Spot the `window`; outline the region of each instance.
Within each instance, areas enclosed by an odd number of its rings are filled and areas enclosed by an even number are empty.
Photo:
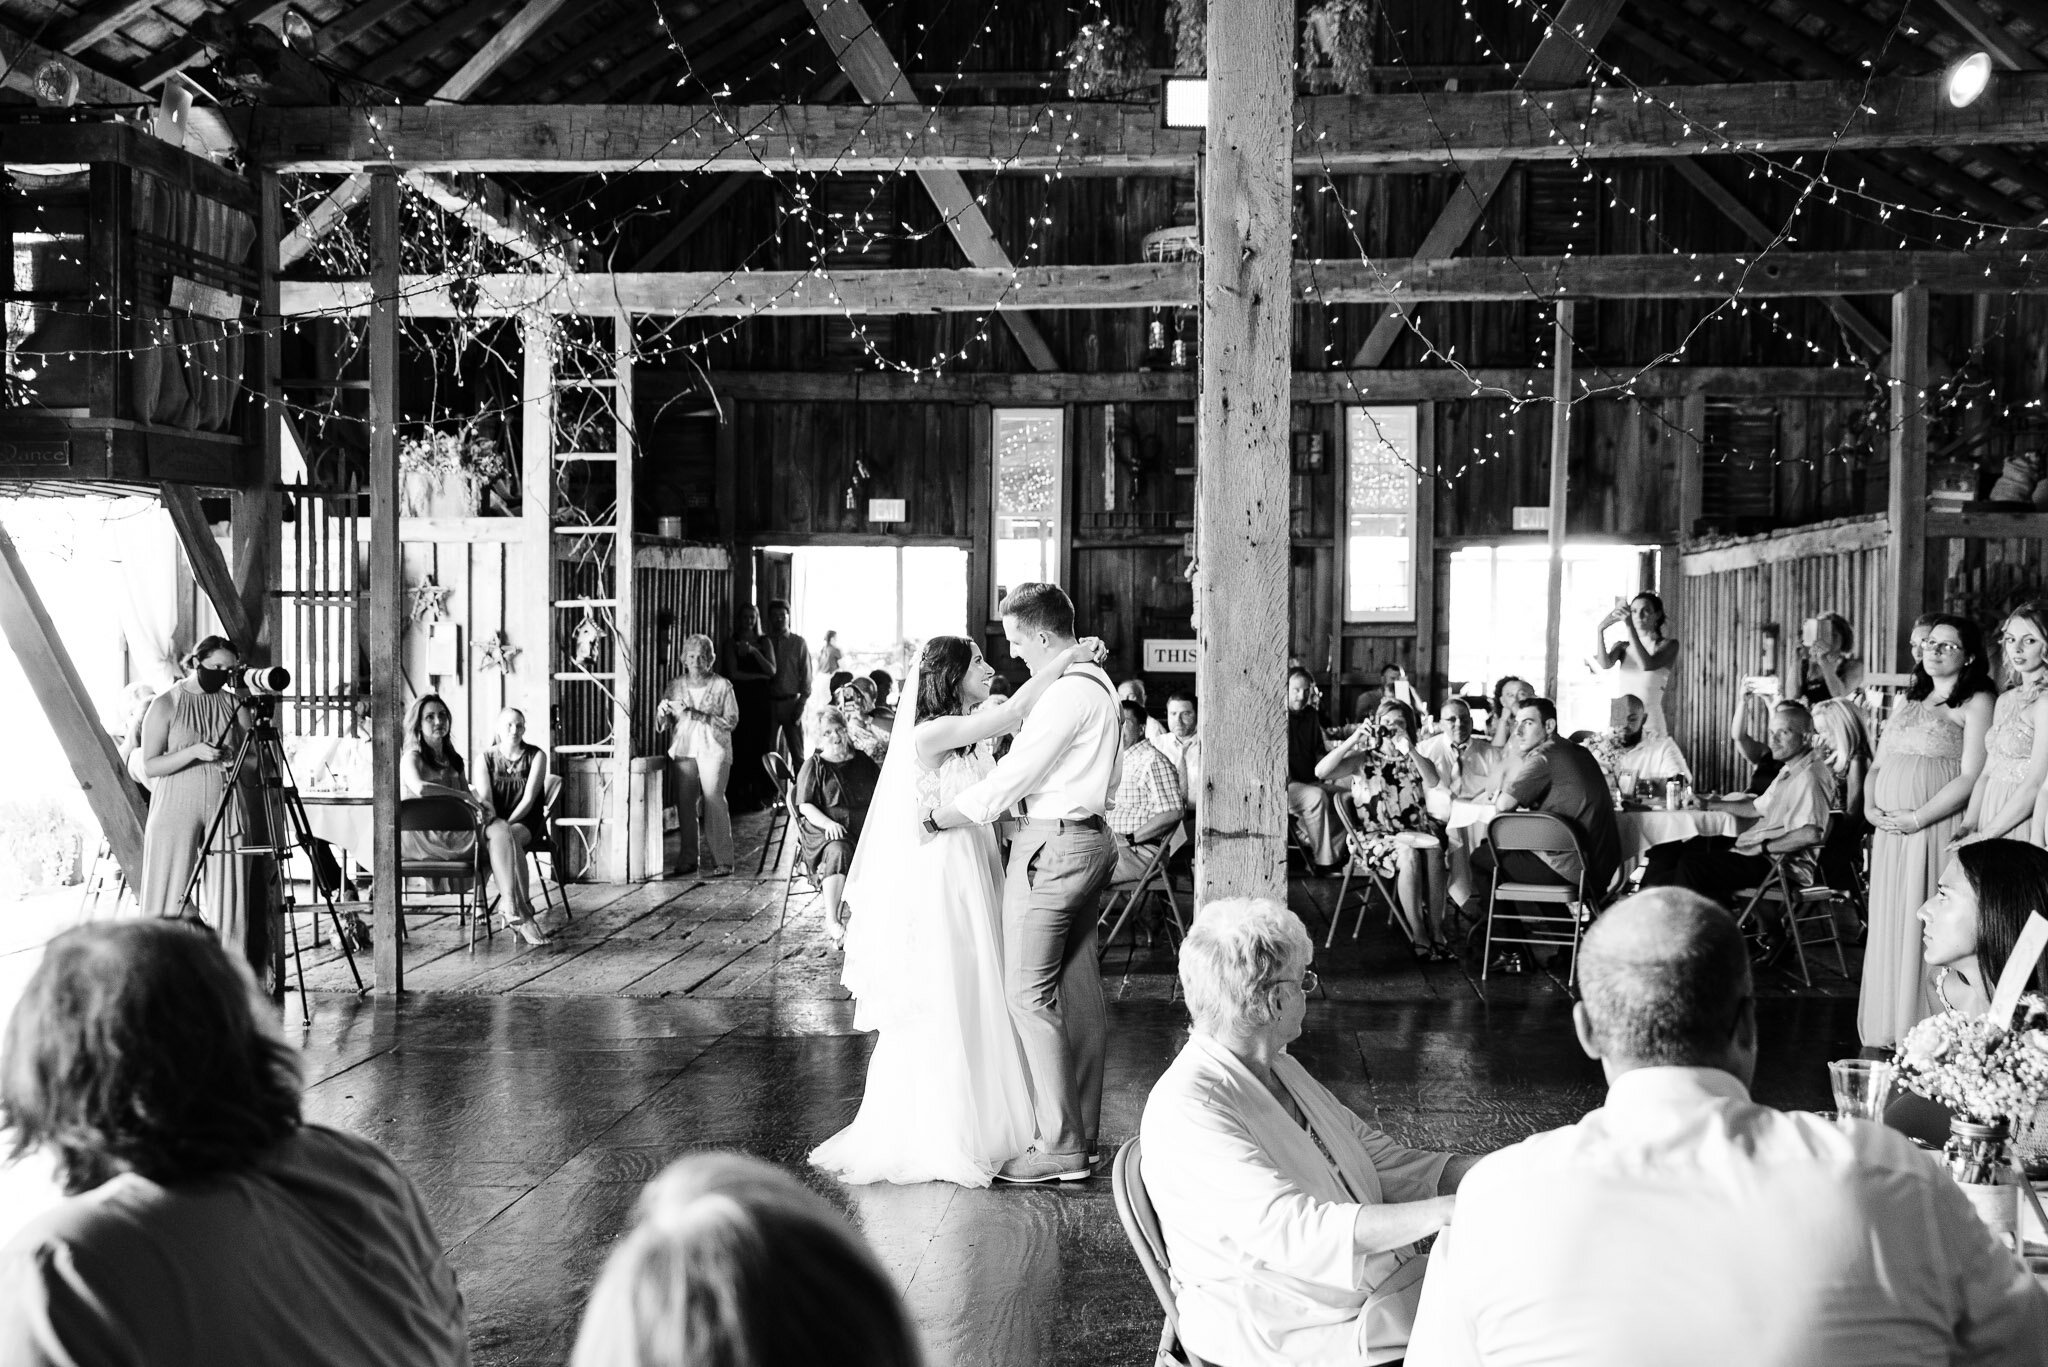
[[[1026,582],[1061,582],[1060,552],[1064,528],[1064,410],[1056,409],[995,409],[993,415],[993,597],[989,608],[992,616],[1009,587]]]
[[[901,677],[912,648],[935,635],[966,635],[966,551],[951,546],[825,546],[793,548],[790,594],[793,630],[805,637],[815,654],[823,646],[826,630],[836,631],[846,668],[862,674],[880,666]]]
[[[1346,407],[1345,416],[1345,619],[1349,621],[1413,621],[1416,611],[1415,578],[1417,495],[1417,413],[1413,407]]]

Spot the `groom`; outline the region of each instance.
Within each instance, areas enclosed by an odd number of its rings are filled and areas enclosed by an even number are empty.
[[[1106,1011],[1096,953],[1097,900],[1113,871],[1117,852],[1104,817],[1117,777],[1120,731],[1118,702],[1108,677],[1094,664],[1076,664],[1046,690],[994,771],[928,818],[933,830],[991,822],[1022,800],[1025,815],[1010,850],[1003,908],[1006,976],[1010,1009],[1033,1086],[1038,1144],[1002,1167],[998,1178],[1021,1184],[1089,1178],[1098,1134],[1106,1043]],[[1000,609],[1010,650],[1037,675],[1076,642],[1073,606],[1067,595],[1055,585],[1025,582],[1007,595]]]

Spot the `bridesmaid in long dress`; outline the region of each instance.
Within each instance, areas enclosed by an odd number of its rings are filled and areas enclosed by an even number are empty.
[[[2038,796],[2048,775],[2048,607],[2033,602],[2016,609],[2006,620],[2001,638],[2007,666],[2017,683],[1998,698],[1986,744],[1986,758],[1957,837],[1961,842],[1997,838],[2030,839]]]
[[[231,640],[219,635],[204,637],[185,658],[187,676],[154,699],[144,717],[140,765],[152,788],[145,837],[140,911],[149,917],[197,916],[212,928],[224,944],[246,953],[239,857],[227,852],[236,844],[241,831],[239,803],[230,803],[199,882],[197,907],[187,906],[186,895],[208,826],[221,806],[228,767],[243,737],[238,697],[225,686],[241,658]]]
[[[1984,765],[1995,692],[1977,626],[1965,618],[1931,613],[1916,624],[1916,665],[1912,686],[1882,734],[1875,764],[1865,784],[1865,813],[1873,826],[1868,930],[1858,1022],[1864,1046],[1890,1046],[1933,1009],[1922,954],[1919,909],[1935,891],[1955,828]]]

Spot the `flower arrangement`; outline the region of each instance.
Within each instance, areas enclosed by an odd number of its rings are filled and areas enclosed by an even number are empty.
[[[509,458],[496,440],[466,428],[459,432],[429,430],[422,436],[400,441],[397,458],[404,481],[404,515],[423,516],[431,513],[435,490],[461,494],[471,516],[480,507],[483,489],[511,472]]]
[[[1593,756],[1603,772],[1611,777],[1617,773],[1621,755],[1624,748],[1617,732],[1611,730],[1592,734],[1585,742],[1585,747]]]
[[[2048,1023],[2048,1006],[2039,995],[2023,996],[2012,1026],[1983,1017],[1951,1010],[1929,1017],[1913,1027],[1900,1043],[1897,1062],[1900,1082],[1913,1091],[1948,1108],[1961,1120],[1982,1125],[2017,1125],[2030,1117],[2048,1089],[2048,1037],[2041,1028]]]
[[[1332,88],[1345,94],[1360,95],[1371,93],[1370,79],[1373,68],[1372,38],[1377,19],[1377,0],[1319,0],[1304,15],[1300,62],[1301,71],[1310,88]]]

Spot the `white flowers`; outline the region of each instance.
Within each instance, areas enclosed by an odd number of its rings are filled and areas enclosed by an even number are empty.
[[[1947,1107],[1960,1118],[1988,1124],[2004,1119],[2016,1125],[2030,1117],[2048,1089],[2048,1038],[2025,1026],[2032,1025],[2044,1007],[2039,997],[2023,998],[2018,1016],[2024,1027],[2017,1031],[1985,1018],[1956,1011],[1942,1012],[1915,1025],[1901,1041],[1897,1062],[1901,1084]]]

